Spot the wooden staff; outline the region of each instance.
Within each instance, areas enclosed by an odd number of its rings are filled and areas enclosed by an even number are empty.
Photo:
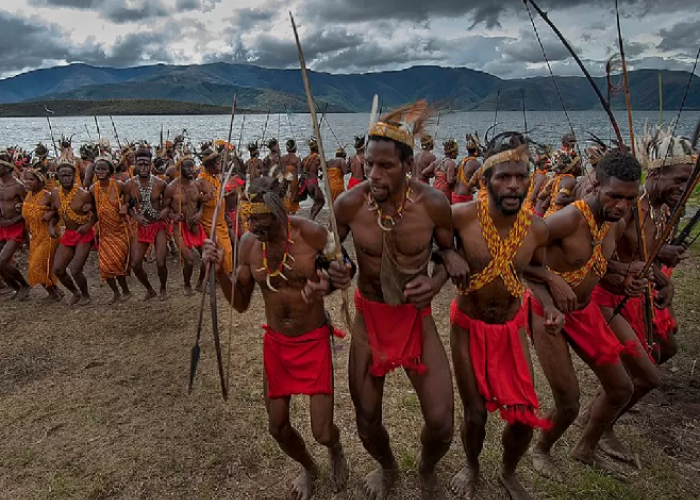
[[[227,400],[228,394],[223,365],[222,354],[218,326],[217,304],[216,297],[216,279],[213,261],[205,269],[204,283],[208,282],[209,286],[212,325],[222,397]],[[206,285],[202,293],[198,319],[198,324],[195,344],[192,349],[191,356],[189,391],[191,392],[201,352],[200,342],[203,319],[203,313],[206,294]],[[225,191],[225,187],[230,177],[233,168],[233,164],[228,169],[219,190],[218,197],[213,216],[209,239],[215,242],[217,222]],[[234,95],[227,141],[230,144],[235,113],[237,95]],[[227,166],[228,160],[229,148],[225,147],[223,165]]]
[[[615,1],[616,12],[617,28],[619,48],[621,59],[626,105],[629,125],[630,143],[632,156],[636,158],[635,141],[630,94],[629,87],[629,81],[623,42],[621,32],[621,28],[618,5],[618,0]]]
[[[332,194],[326,161],[317,116],[306,67],[297,29],[292,13],[289,13],[297,47],[303,83],[307,98],[307,102],[310,112],[315,136],[317,140],[320,160],[323,176],[323,182],[325,194],[328,201],[330,223],[334,239],[336,256],[336,260],[342,264],[344,263],[341,246],[338,228],[334,210]],[[352,329],[353,322],[350,316],[348,290],[343,290],[342,298],[343,298],[342,308],[348,328]]]

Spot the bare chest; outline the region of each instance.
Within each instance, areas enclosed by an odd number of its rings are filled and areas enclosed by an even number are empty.
[[[406,264],[415,260],[425,260],[425,256],[431,249],[434,225],[431,219],[423,212],[415,210],[404,212],[404,216],[395,220],[395,225],[385,220],[381,223],[390,230],[386,231],[381,228],[378,222],[377,213],[371,211],[367,208],[361,208],[351,225],[354,243],[357,251],[370,257],[381,257],[385,243],[389,245],[394,255]]]
[[[316,274],[315,260],[316,252],[309,246],[298,243],[290,246],[286,253],[284,245],[266,246],[264,251],[262,243],[257,243],[251,255],[250,266],[253,278],[263,289],[267,289],[270,285],[278,290],[285,288],[302,289],[306,284],[307,280],[314,278]]]

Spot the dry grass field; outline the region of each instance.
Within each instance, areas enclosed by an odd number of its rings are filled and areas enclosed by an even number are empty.
[[[262,395],[262,325],[264,317],[261,295],[256,291],[249,313],[233,316],[233,334],[229,343],[230,312],[220,295],[219,315],[225,354],[230,346],[230,399],[226,404],[220,397],[208,312],[205,317],[200,370],[192,395],[187,392],[190,350],[194,339],[199,298],[184,296],[176,258],[170,261],[170,299],[166,302],[141,303],[142,289],[133,278],[131,282],[135,295],[130,302],[109,309],[103,305],[110,297],[109,288],[99,283],[94,254],[88,264],[94,304],[83,309],[67,309],[60,305],[38,305],[43,292],[33,289],[30,300],[20,304],[0,299],[0,499],[282,499],[298,470],[268,434]],[[696,294],[700,257],[687,260],[677,274],[676,310],[681,323],[680,354],[663,368],[663,387],[641,403],[638,410],[620,423],[620,433],[639,457],[643,468],[626,484],[591,471],[567,457],[581,431],[572,427],[555,449],[566,475],[566,484],[552,483],[533,474],[527,455],[521,466],[521,477],[536,499],[619,499],[688,500],[700,498],[700,367],[695,364],[700,355],[700,294]],[[335,496],[331,493],[325,451],[311,441],[307,398],[293,398],[293,419],[323,467],[316,499],[362,499],[361,478],[374,467],[356,435],[353,410],[346,382],[348,348],[345,340],[335,353],[336,417],[351,466],[349,489]],[[399,372],[388,377],[384,408],[385,421],[402,471],[393,499],[418,499],[416,467],[421,419],[418,401],[405,375]],[[490,418],[483,458],[484,485],[480,498],[493,500],[507,498],[497,483],[502,422],[495,415]],[[454,291],[448,285],[436,299],[432,310],[445,345],[449,346],[449,305]],[[457,438],[439,468],[443,485],[461,468],[465,457]],[[593,395],[596,385],[592,373],[577,362],[584,403]],[[545,409],[552,400],[543,375],[536,369],[536,385]],[[339,294],[326,303],[337,324],[341,324]],[[461,405],[457,404],[456,422],[462,419]],[[148,269],[155,280],[155,266]]]

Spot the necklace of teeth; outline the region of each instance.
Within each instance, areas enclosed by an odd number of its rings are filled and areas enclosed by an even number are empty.
[[[279,276],[286,281],[288,281],[288,279],[283,272],[283,270],[292,270],[291,266],[287,264],[287,260],[295,262],[294,257],[289,254],[290,245],[294,245],[294,241],[289,238],[291,228],[290,221],[287,216],[287,230],[284,254],[280,263],[276,270],[271,271],[268,265],[267,248],[266,242],[262,242],[263,258],[263,267],[257,270],[259,272],[266,271],[266,283],[269,289],[274,292],[278,292],[280,291],[271,285],[271,278]]]
[[[401,204],[397,209],[396,214],[393,216],[383,214],[381,209],[375,200],[371,197],[371,191],[367,193],[367,201],[369,210],[375,212],[377,216],[377,223],[381,230],[386,232],[390,232],[397,226],[397,219],[401,219],[405,205],[407,200],[413,202],[411,198],[411,191],[410,178],[409,181],[408,186]],[[389,224],[385,226],[385,220]]]

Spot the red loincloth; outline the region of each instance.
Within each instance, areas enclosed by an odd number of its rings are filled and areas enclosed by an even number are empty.
[[[137,232],[137,241],[141,243],[145,243],[154,244],[157,234],[161,231],[166,231],[167,235],[169,232],[169,226],[163,221],[157,221],[149,224],[150,225],[144,226],[138,223]]]
[[[363,181],[362,179],[357,179],[351,176],[348,181],[347,189],[349,190],[356,186],[357,185],[361,184]]]
[[[658,338],[664,342],[669,341],[669,335],[675,331],[678,325],[675,319],[668,308],[661,309],[655,308],[653,321],[655,333]],[[662,266],[661,271],[665,275],[670,279],[675,269],[667,266]]]
[[[190,228],[186,223],[176,222],[173,225],[174,231],[181,235],[184,246],[189,249],[203,247],[206,236],[201,224],[197,225],[198,232],[196,233],[192,232]]]
[[[623,345],[617,338],[605,320],[596,302],[591,301],[583,308],[566,314],[563,332],[570,341],[578,347],[599,366],[605,364],[617,364],[620,360],[620,354],[624,353],[635,357],[639,356],[636,342],[630,341]],[[544,317],[544,309],[541,303],[532,295],[530,301],[533,314]]]
[[[5,227],[0,227],[0,241],[14,241],[18,243],[22,242],[24,238],[24,230],[25,224],[24,220]]]
[[[307,178],[299,185],[298,192],[298,196],[300,197],[306,193],[308,185],[311,184],[318,186],[319,182],[317,178]]]
[[[263,339],[263,356],[265,373],[268,385],[268,398],[277,398],[299,394],[311,395],[318,394],[333,394],[333,379],[331,345],[330,340],[331,330],[327,324],[314,330],[296,337],[291,337],[278,333],[268,326],[262,325],[265,332]],[[336,329],[333,333],[340,336]]]
[[[469,202],[473,200],[473,195],[459,195],[453,192],[451,195],[451,204],[464,203]]]
[[[639,341],[649,355],[646,336],[646,327],[644,317],[644,298],[641,296],[634,298],[630,297],[622,309],[620,313],[634,331]],[[591,301],[596,303],[599,308],[606,308],[615,309],[623,300],[624,296],[614,294],[606,290],[598,284],[591,294]]]
[[[95,235],[94,228],[91,226],[87,233],[83,235],[76,230],[65,229],[65,233],[61,238],[59,242],[62,245],[66,247],[76,247],[82,244],[87,243],[93,243],[95,239]]]
[[[468,332],[470,357],[472,368],[479,392],[485,401],[486,409],[490,412],[500,410],[501,418],[510,424],[520,423],[535,428],[551,429],[552,422],[546,419],[540,419],[536,414],[539,404],[530,373],[530,368],[522,348],[519,332],[527,323],[528,313],[528,303],[525,299],[514,320],[504,324],[489,324],[473,319],[460,309],[455,299],[451,304],[450,317],[451,323]]]
[[[356,310],[364,316],[369,343],[372,353],[373,363],[370,369],[370,375],[379,377],[383,376],[397,368],[401,367],[412,370],[423,375],[427,369],[421,362],[423,325],[423,318],[431,315],[431,307],[419,311],[411,304],[393,306],[368,300],[356,289],[354,297]]]

